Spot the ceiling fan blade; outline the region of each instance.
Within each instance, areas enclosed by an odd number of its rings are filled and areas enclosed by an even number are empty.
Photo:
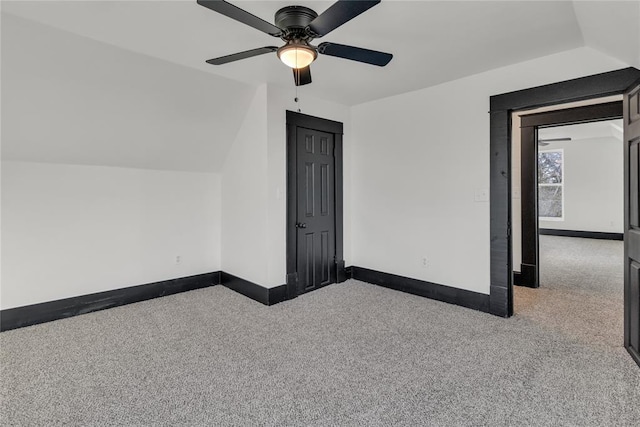
[[[293,69],[294,78],[296,87],[297,86],[299,86],[308,84],[312,82],[311,77],[310,66],[306,66],[308,67],[297,69]]]
[[[212,59],[207,60],[206,62],[212,65],[220,65],[264,54],[277,51],[278,48],[273,46],[263,47],[228,55]]]
[[[272,36],[278,37],[282,34],[282,30],[274,25],[238,7],[223,0],[197,0],[198,4],[228,17],[257,29]]]
[[[356,47],[351,46],[325,42],[320,44],[318,47],[318,52],[322,54],[361,62],[379,66],[384,66],[388,64],[394,56],[392,54]]]
[[[314,35],[314,37],[322,37],[340,26],[378,4],[382,0],[339,0],[317,17],[309,24],[308,28]]]
[[[555,142],[570,141],[573,139],[570,137],[562,137],[560,138],[539,139],[538,142],[539,143],[546,143]]]

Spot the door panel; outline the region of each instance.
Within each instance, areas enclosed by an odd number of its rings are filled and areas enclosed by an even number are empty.
[[[630,189],[629,197],[630,209],[629,207],[630,216],[629,220],[632,227],[637,228],[640,224],[639,217],[640,211],[639,207],[638,180],[638,170],[639,148],[638,140],[630,143],[629,152],[630,177],[629,181]]]
[[[640,365],[640,206],[639,202],[640,194],[640,83],[638,83],[625,93],[623,104],[624,122],[625,160],[624,168],[625,182],[625,268],[624,282],[625,292],[624,298],[625,346],[636,362]]]
[[[636,325],[640,324],[640,294],[639,290],[640,288],[640,264],[631,261],[630,268],[630,276],[629,278],[630,282],[629,305],[630,325]],[[630,334],[630,341],[629,345],[634,349],[640,348],[640,334]]]
[[[297,159],[297,198],[298,202],[297,217],[297,254],[298,292],[303,293],[334,282],[336,278],[335,249],[335,226],[334,141],[333,134],[297,127],[298,150]]]

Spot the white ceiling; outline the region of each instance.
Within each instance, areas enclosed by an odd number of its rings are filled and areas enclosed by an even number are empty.
[[[553,127],[540,129],[538,135],[539,139],[572,138],[571,142],[583,139],[600,138],[610,138],[610,141],[622,141],[622,129],[623,123],[622,119],[611,120]]]
[[[446,2],[386,0],[318,41],[331,41],[394,53],[394,58],[387,67],[382,68],[322,55],[312,66],[313,83],[300,89],[310,95],[352,105],[437,84],[491,69],[582,46],[586,44],[633,65],[640,66],[638,43],[640,10],[637,2],[598,2],[585,6],[569,1],[496,1]],[[205,63],[206,59],[257,47],[279,44],[279,40],[197,5],[195,0],[170,1],[2,1],[2,12],[18,16],[86,37],[185,66],[252,84],[266,82],[287,87],[293,86],[292,73],[272,54],[221,66],[212,66]],[[333,1],[280,0],[274,1],[250,1],[234,0],[235,4],[272,23],[274,12],[281,7],[293,4],[309,6],[321,14]],[[610,17],[600,21],[603,14]]]

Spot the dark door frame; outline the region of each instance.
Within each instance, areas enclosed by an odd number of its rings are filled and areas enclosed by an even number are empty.
[[[511,115],[513,111],[526,110],[540,107],[621,94],[640,78],[640,70],[631,67],[623,69],[594,75],[533,88],[497,95],[490,97],[490,289],[489,310],[492,314],[509,318],[513,313],[513,279],[511,225],[512,204],[511,199]]]
[[[334,134],[334,157],[335,163],[334,167],[335,199],[335,257],[337,281],[339,283],[346,280],[343,242],[343,123],[291,111],[286,111],[287,143],[287,207],[286,230],[286,275],[287,299],[295,298],[298,294],[297,251],[297,230],[295,226],[297,218],[297,162],[297,128],[300,127]]]
[[[622,118],[623,112],[622,100],[605,103],[531,114],[521,116],[521,210],[522,254],[519,285],[535,288],[539,287],[539,243],[537,161],[538,153],[537,137],[539,128],[590,122]]]
[[[625,264],[624,277],[625,286],[624,293],[624,345],[635,362],[640,366],[640,344],[636,340],[640,334],[639,306],[640,302],[639,293],[638,254],[640,246],[639,220],[640,188],[638,181],[638,166],[639,160],[638,139],[640,135],[640,78],[625,92],[623,100],[624,124],[624,196],[625,202],[624,217],[624,260]]]

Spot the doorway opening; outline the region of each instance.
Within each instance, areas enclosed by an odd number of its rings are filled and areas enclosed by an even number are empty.
[[[490,217],[490,257],[491,269],[489,309],[490,313],[505,317],[513,316],[513,285],[514,279],[512,253],[512,193],[511,130],[513,125],[511,119],[511,112],[623,94],[624,144],[624,257],[624,345],[636,363],[640,364],[640,182],[640,76],[640,70],[630,67],[618,70],[493,96],[490,99]]]
[[[621,97],[619,101],[592,100],[600,104],[540,113],[521,114],[521,127],[513,131],[522,135],[519,147],[517,138],[513,138],[513,155],[521,154],[521,176],[512,176],[514,190],[520,188],[522,204],[514,197],[514,215],[520,206],[522,221],[513,220],[514,228],[521,227],[521,272],[513,273],[523,287],[514,288],[514,309],[517,314],[543,327],[562,331],[564,336],[592,345],[617,346],[623,341],[624,266],[623,258],[624,200],[622,104]]]
[[[539,287],[539,222],[548,233],[558,229],[567,232],[580,230],[586,232],[601,231],[606,228],[602,223],[601,214],[593,214],[594,209],[589,207],[589,196],[573,198],[577,203],[565,207],[566,191],[564,179],[565,148],[578,151],[572,157],[571,162],[579,177],[591,179],[595,173],[585,169],[596,164],[587,165],[581,158],[588,143],[579,144],[565,140],[572,134],[576,136],[602,125],[607,133],[614,132],[609,126],[597,123],[608,120],[622,120],[622,96],[617,96],[564,105],[553,106],[538,110],[512,113],[514,124],[512,138],[512,167],[516,165],[516,171],[512,171],[512,212],[514,284],[535,288]],[[616,191],[620,192],[620,218],[615,222],[622,233],[623,202],[622,193],[624,182],[621,175]],[[574,175],[572,196],[587,192]],[[618,170],[622,173],[623,149],[620,141]],[[548,176],[541,176],[540,161],[546,165]],[[572,225],[573,230],[563,230],[559,227],[567,224]],[[566,207],[571,211],[571,218],[565,218]],[[549,146],[557,148],[552,151],[547,150]],[[617,136],[622,139],[622,129]],[[546,216],[539,220],[540,213]],[[602,145],[595,146],[602,151]],[[589,152],[599,151],[593,148]],[[593,183],[602,186],[598,181]],[[586,230],[594,227],[598,229]]]

